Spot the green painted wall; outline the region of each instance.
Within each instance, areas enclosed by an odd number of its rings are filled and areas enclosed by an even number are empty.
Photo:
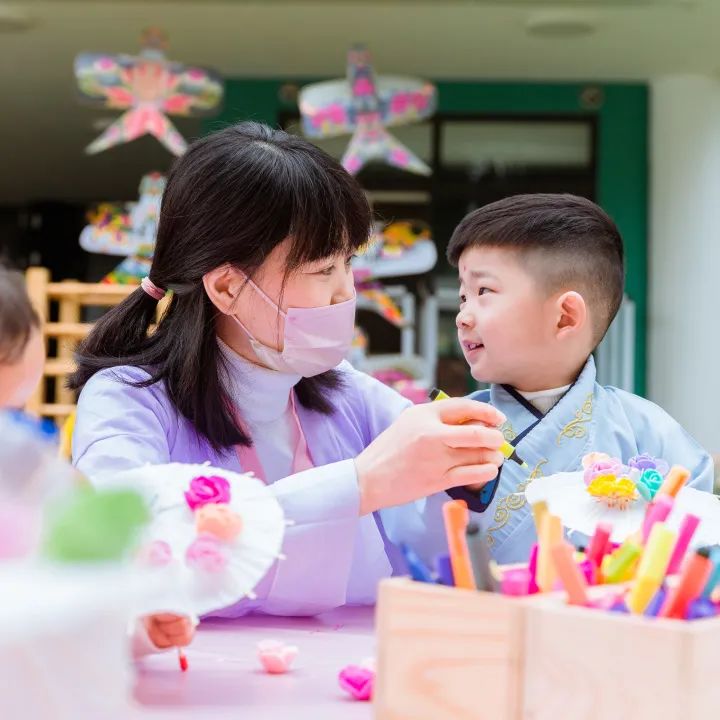
[[[627,292],[637,305],[635,388],[637,393],[644,394],[646,385],[647,261],[648,153],[647,139],[648,111],[648,87],[644,84],[515,83],[448,81],[438,81],[439,111],[446,114],[559,115],[593,116],[597,118],[597,200],[616,221],[623,235],[627,259]],[[280,100],[280,89],[288,80],[270,79],[231,79],[226,82],[226,98],[222,115],[203,123],[206,132],[242,119],[252,119],[276,125],[279,112],[293,106]],[[302,85],[314,79],[293,79],[293,84]]]

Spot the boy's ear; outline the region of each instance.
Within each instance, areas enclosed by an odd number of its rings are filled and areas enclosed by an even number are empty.
[[[203,275],[203,283],[207,294],[211,301],[220,312],[226,315],[232,314],[239,295],[245,283],[244,279],[240,273],[229,265],[223,265]]]
[[[569,291],[564,293],[558,298],[556,306],[558,311],[557,330],[559,337],[563,337],[569,333],[575,333],[584,328],[588,321],[588,311],[586,303],[582,295],[574,291]]]

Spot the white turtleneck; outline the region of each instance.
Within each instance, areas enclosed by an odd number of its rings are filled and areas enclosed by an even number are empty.
[[[547,414],[569,389],[572,386],[570,384],[557,388],[531,392],[519,392],[522,396],[542,413]]]
[[[218,338],[218,343],[225,362],[226,378],[226,388],[250,433],[268,485],[291,474],[295,445],[295,431],[289,394],[301,379],[300,375],[281,373],[252,363],[240,356]]]

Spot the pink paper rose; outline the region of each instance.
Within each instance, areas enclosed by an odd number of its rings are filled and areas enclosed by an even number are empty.
[[[226,548],[215,536],[207,534],[201,534],[188,547],[186,551],[186,561],[188,565],[204,572],[211,573],[216,573],[222,571],[226,566],[228,562],[228,557]]]
[[[185,498],[191,510],[194,510],[205,505],[212,503],[228,503],[230,500],[230,486],[228,481],[224,478],[217,476],[204,477],[200,476],[193,479],[190,484],[190,489],[184,493]]]
[[[611,458],[595,462],[585,469],[584,476],[585,485],[590,485],[597,477],[609,475],[614,476],[620,475],[624,468],[618,460]]]
[[[157,567],[166,565],[171,562],[173,555],[171,547],[166,541],[156,540],[142,548],[138,554],[140,561],[147,565]]]

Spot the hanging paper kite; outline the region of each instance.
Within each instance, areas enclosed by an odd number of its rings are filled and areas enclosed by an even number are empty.
[[[183,155],[188,145],[166,115],[195,117],[210,114],[219,106],[223,93],[222,79],[214,71],[190,67],[165,59],[166,37],[157,30],[147,30],[143,36],[140,56],[82,53],[75,58],[75,74],[82,98],[94,106],[127,111],[86,148],[88,154],[98,153],[118,144],[129,142],[145,134],[152,134],[175,155]]]
[[[352,174],[358,173],[364,165],[373,160],[378,160],[401,169],[424,175],[432,173],[430,167],[387,131],[386,127],[399,126],[427,118],[434,114],[436,103],[436,90],[433,84],[415,78],[387,76],[375,77],[366,47],[358,46],[348,52],[348,79],[311,84],[302,89],[299,96],[299,104],[305,135],[310,138],[326,138],[352,133],[352,139],[342,159],[343,166]]]
[[[103,203],[87,215],[91,223],[82,230],[80,237],[80,245],[86,251],[100,254],[126,256],[124,260],[102,280],[103,283],[118,284],[139,284],[143,277],[149,274],[155,243],[162,194],[165,187],[166,179],[162,174],[155,172],[146,175],[142,178],[139,189],[140,197],[138,202],[118,204]]]

